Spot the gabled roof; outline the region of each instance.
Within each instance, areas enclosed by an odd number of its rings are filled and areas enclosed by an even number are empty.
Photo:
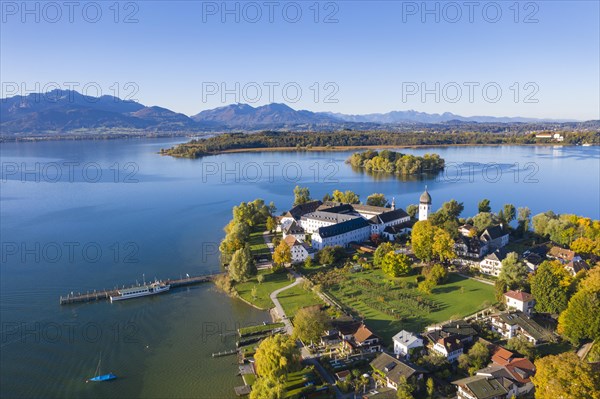
[[[476,375],[474,376],[452,382],[452,384],[465,387],[474,394],[477,399],[487,399],[505,395],[509,392],[498,379],[491,377]]]
[[[455,321],[451,321],[441,326],[441,330],[447,334],[454,334],[462,336],[475,336],[479,334],[476,329],[468,322],[464,320],[459,320]]]
[[[520,311],[515,311],[513,312],[509,312],[501,313],[495,316],[495,317],[499,318],[502,322],[512,326],[513,325],[517,325],[529,335],[537,340],[550,340],[550,332],[545,329],[527,315]]]
[[[396,209],[391,211],[383,213],[379,215],[379,219],[384,223],[388,223],[392,221],[400,219],[409,217],[409,215],[402,209]]]
[[[504,248],[500,248],[485,257],[485,259],[501,262],[505,259],[508,253]]]
[[[441,345],[445,348],[448,353],[453,352],[459,350],[463,348],[463,345],[461,341],[459,336],[455,335],[445,337],[441,338],[436,342]]]
[[[333,213],[338,213],[345,214],[350,213],[354,211],[353,205],[349,204],[339,203],[326,202],[326,203],[320,206],[317,210],[319,211]]]
[[[533,300],[533,296],[529,293],[523,291],[513,290],[512,290],[505,293],[504,296],[510,298],[523,302],[528,302],[532,300]]]
[[[575,252],[571,250],[562,248],[557,246],[553,246],[549,251],[547,254],[548,257],[559,259],[568,262],[573,260],[575,256]]]
[[[363,218],[358,217],[353,219],[332,225],[330,226],[320,227],[317,232],[322,238],[332,237],[353,231],[361,228],[368,227],[369,223]]]
[[[514,353],[504,348],[499,346],[495,350],[492,355],[491,359],[492,363],[497,364],[495,365],[503,366],[509,363],[512,358],[514,357]]]
[[[298,220],[304,215],[308,213],[316,211],[319,206],[322,205],[322,202],[318,200],[312,201],[302,204],[297,205],[290,209],[288,213],[295,219]]]
[[[491,226],[485,229],[481,236],[480,235],[481,240],[485,241],[489,241],[494,240],[503,236],[508,235],[508,233],[504,231],[500,225],[494,225],[496,226]]]
[[[399,224],[391,226],[387,226],[384,230],[384,232],[388,233],[393,235],[401,233],[404,229],[408,228],[412,228],[415,223],[415,221],[409,220],[410,221],[403,222]]]
[[[363,324],[361,324],[354,334],[354,340],[359,344],[369,339],[380,338],[376,335]]]
[[[416,366],[395,358],[386,353],[382,353],[374,359],[370,364],[372,368],[379,371],[392,381],[399,384],[401,376],[407,379],[418,373],[426,373],[427,371]]]
[[[583,270],[589,270],[589,266],[585,261],[581,260],[577,260],[575,261],[571,261],[563,266],[567,269],[571,270],[573,274],[577,274],[579,272]]]
[[[290,235],[288,235],[282,240],[291,248],[297,245],[301,245],[301,244],[294,236]]]
[[[535,374],[536,369],[534,364],[529,360],[525,358],[515,358],[510,361],[505,367],[512,376],[516,381],[522,384],[530,382],[530,377]]]
[[[288,234],[304,234],[305,232],[303,228],[299,225],[297,224],[295,220],[290,224],[284,228],[283,232],[287,235]]]
[[[307,220],[312,219],[322,221],[335,223],[339,223],[350,220],[359,218],[361,217],[349,214],[333,213],[322,211],[311,212],[306,214],[301,217],[302,220]]]

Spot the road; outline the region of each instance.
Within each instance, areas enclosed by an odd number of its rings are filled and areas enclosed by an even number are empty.
[[[270,298],[274,304],[277,315],[281,318],[285,325],[287,334],[292,335],[293,327],[290,321],[285,314],[282,306],[277,297],[279,293],[280,293],[299,284],[305,280],[300,275],[293,271],[289,272],[295,277],[295,281],[291,284],[287,286],[281,288],[274,291],[270,294]]]

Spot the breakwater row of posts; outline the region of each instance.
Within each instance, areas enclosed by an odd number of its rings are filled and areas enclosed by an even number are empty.
[[[66,296],[60,296],[59,301],[60,305],[64,305],[96,301],[107,300],[112,296],[117,296],[119,288],[116,288],[111,290],[95,290],[92,292],[80,293],[82,292],[74,293],[72,292]],[[163,282],[172,288],[177,288],[209,282],[222,273],[214,273],[216,274],[211,274],[196,276],[186,276],[185,278],[175,279],[169,279]]]

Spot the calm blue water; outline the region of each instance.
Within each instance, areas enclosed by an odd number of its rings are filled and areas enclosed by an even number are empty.
[[[365,200],[369,193],[381,192],[402,207],[416,203],[426,184],[432,196],[434,209],[451,198],[465,203],[465,215],[473,215],[481,198],[489,198],[495,211],[505,203],[531,207],[533,214],[551,209],[600,219],[600,152],[598,147],[468,147],[401,150],[415,154],[437,151],[448,162],[447,172],[435,178],[404,180],[355,172],[344,162],[351,152],[267,153],[228,154],[197,160],[176,159],[155,154],[176,143],[170,140],[128,140],[120,141],[71,141],[28,143],[2,143],[0,152],[2,165],[0,203],[1,265],[0,269],[1,369],[1,395],[8,397],[233,397],[232,387],[240,384],[232,356],[213,360],[209,353],[234,347],[234,338],[220,336],[215,331],[268,320],[268,315],[229,298],[207,285],[126,303],[59,306],[58,297],[67,293],[107,288],[149,279],[219,271],[217,247],[234,204],[259,197],[275,203],[280,212],[290,207],[294,185],[307,185],[316,199],[335,189],[354,190]],[[91,385],[82,382],[92,375],[102,353],[102,372],[113,372],[124,377],[110,384]]]

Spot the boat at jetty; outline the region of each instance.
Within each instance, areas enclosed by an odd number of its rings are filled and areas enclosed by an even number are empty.
[[[153,283],[143,285],[129,288],[121,289],[116,290],[116,294],[110,295],[110,302],[128,299],[158,294],[164,292],[169,291],[171,285],[160,281],[155,280]]]

